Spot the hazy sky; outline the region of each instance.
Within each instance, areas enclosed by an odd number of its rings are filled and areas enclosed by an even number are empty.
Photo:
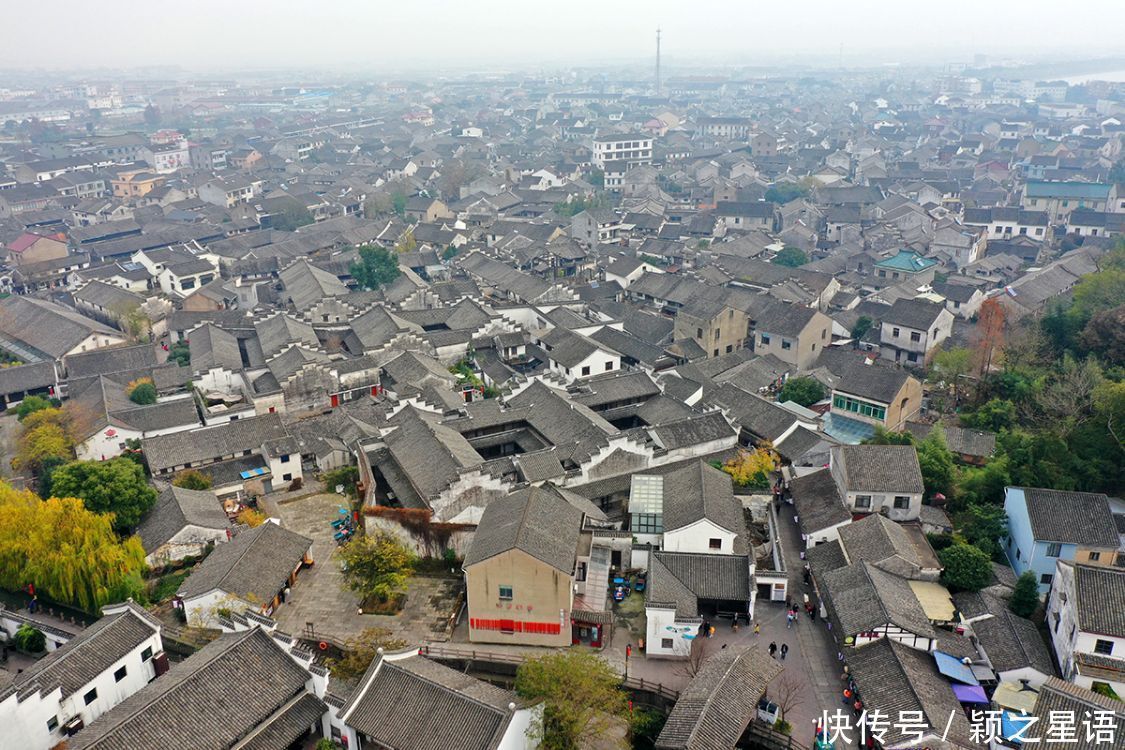
[[[787,3],[774,0],[411,0],[102,0],[1,0],[0,5],[0,66],[25,68],[134,67],[176,64],[188,69],[320,67],[333,70],[364,69],[507,66],[533,70],[541,65],[645,62],[653,55],[655,27],[664,28],[664,55],[668,65],[700,61],[766,64],[796,57],[821,57],[834,63],[842,56],[846,64],[901,61],[969,61],[974,53],[1023,55],[1061,53],[1088,56],[1125,55],[1125,1],[1093,0],[1080,4],[1074,16],[1046,0],[855,0],[807,0]]]

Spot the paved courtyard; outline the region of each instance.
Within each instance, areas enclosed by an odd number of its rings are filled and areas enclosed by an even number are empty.
[[[289,529],[313,539],[312,554],[314,565],[300,574],[288,602],[280,606],[275,615],[281,629],[294,635],[345,641],[372,627],[386,628],[396,637],[411,643],[448,640],[447,623],[460,588],[460,582],[450,578],[415,576],[410,579],[405,606],[396,616],[360,614],[358,598],[347,588],[335,554],[338,549],[330,522],[340,517],[338,509],[343,506],[343,498],[334,494],[317,494],[266,507]]]

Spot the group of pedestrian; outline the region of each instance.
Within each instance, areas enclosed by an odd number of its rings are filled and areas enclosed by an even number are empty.
[[[713,624],[706,620],[704,620],[699,631],[699,637],[710,638],[714,636],[715,628]]]
[[[781,644],[780,651],[776,642],[771,642],[768,648],[768,651],[771,658],[780,653],[780,659],[784,661],[790,648],[785,642]]]

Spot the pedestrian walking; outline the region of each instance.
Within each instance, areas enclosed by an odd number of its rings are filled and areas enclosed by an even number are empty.
[[[791,610],[787,614],[787,629],[791,629],[793,625],[793,615]]]
[[[776,642],[771,642],[768,648],[768,651],[771,658],[774,657],[778,649]]]
[[[753,632],[755,636],[760,636],[760,625],[756,620],[754,624],[754,628]]]
[[[715,633],[715,629],[714,625],[709,626],[708,638],[709,638],[713,637]]]
[[[788,652],[789,648],[787,644],[783,643],[780,649],[781,660],[785,660]]]

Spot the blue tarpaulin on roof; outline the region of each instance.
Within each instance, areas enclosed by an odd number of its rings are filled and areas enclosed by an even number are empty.
[[[240,472],[240,477],[243,479],[248,479],[265,475],[265,474],[269,473],[269,469],[265,467],[260,467],[254,469]]]
[[[949,678],[965,684],[974,686],[979,685],[979,682],[973,674],[971,668],[960,660],[950,655],[940,651],[935,651],[933,654],[939,672]]]
[[[1036,720],[1034,716],[1016,713],[1008,711],[1001,711],[1001,732],[1004,739],[1017,744],[1022,744],[1021,739],[1016,736],[1023,732],[1023,737],[1030,736],[1034,730],[1030,728],[1025,729],[1025,725],[1031,721]]]

